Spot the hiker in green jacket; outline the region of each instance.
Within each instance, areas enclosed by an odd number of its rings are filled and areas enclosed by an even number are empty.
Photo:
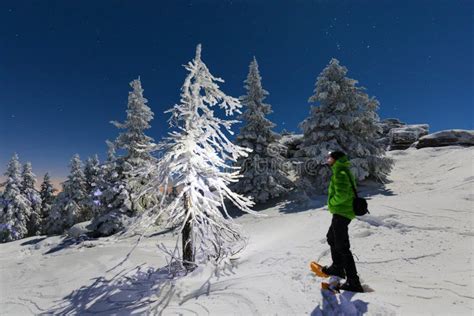
[[[351,180],[355,188],[355,180],[350,170],[350,162],[347,156],[343,152],[337,151],[328,153],[327,162],[331,168],[332,172],[328,193],[328,209],[333,215],[331,225],[327,234],[327,241],[331,248],[332,265],[323,267],[322,271],[327,274],[336,276],[347,279],[345,283],[341,285],[340,289],[356,292],[363,292],[353,257],[351,252],[348,231],[348,226],[355,217],[353,206],[354,190],[352,189]]]

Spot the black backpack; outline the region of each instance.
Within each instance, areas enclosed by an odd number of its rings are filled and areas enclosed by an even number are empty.
[[[353,209],[356,216],[362,216],[366,214],[370,214],[368,207],[367,201],[363,198],[359,197],[356,190],[349,173],[347,173],[350,182],[355,196],[353,200]]]

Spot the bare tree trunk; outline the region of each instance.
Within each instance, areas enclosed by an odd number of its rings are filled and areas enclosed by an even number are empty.
[[[189,271],[193,270],[196,267],[195,262],[194,241],[193,238],[191,217],[189,217],[186,222],[183,229],[182,234],[182,245],[183,255],[182,253],[183,263],[184,267]],[[183,197],[185,208],[187,214],[190,210],[190,202],[186,193]]]

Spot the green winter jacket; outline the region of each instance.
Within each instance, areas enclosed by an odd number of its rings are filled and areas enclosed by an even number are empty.
[[[330,180],[328,195],[328,208],[331,213],[340,215],[352,220],[355,216],[353,209],[353,199],[355,196],[350,181],[355,185],[354,177],[349,169],[350,163],[346,155],[337,160],[331,168],[333,173]],[[348,174],[352,178],[349,180]]]

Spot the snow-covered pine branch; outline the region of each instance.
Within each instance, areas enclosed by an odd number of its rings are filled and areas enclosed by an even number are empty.
[[[241,168],[242,176],[236,184],[232,187],[236,192],[253,197],[256,202],[264,202],[268,200],[282,195],[288,192],[292,184],[288,178],[285,169],[285,159],[281,154],[283,150],[287,150],[277,141],[282,137],[273,131],[275,124],[264,116],[272,113],[271,105],[263,102],[269,92],[263,89],[257,61],[254,57],[249,66],[249,72],[247,78],[244,82],[247,91],[246,95],[240,97],[240,101],[247,108],[239,118],[243,120],[244,124],[239,134],[236,139],[236,143],[240,146],[253,149],[249,156],[238,159],[236,165]]]
[[[338,59],[332,59],[327,67],[322,71],[317,80],[314,95],[309,98],[309,102],[319,102],[319,106],[312,106],[309,117],[299,124],[304,133],[303,142],[301,146],[304,156],[312,161],[309,170],[304,170],[303,176],[304,186],[311,184],[318,192],[326,189],[330,174],[330,170],[324,165],[328,151],[340,150],[348,154],[351,160],[353,173],[359,181],[370,177],[383,182],[392,168],[392,160],[384,156],[385,150],[384,145],[377,141],[381,133],[377,111],[379,103],[374,97],[370,98],[365,92],[363,87],[356,87],[358,81],[347,77],[347,68],[340,65]]]
[[[173,195],[163,195],[157,216],[164,213],[167,215],[167,226],[172,227],[176,226],[180,227],[183,254],[182,258],[186,269],[192,269],[199,262],[211,259],[217,260],[234,253],[239,246],[235,244],[243,240],[239,227],[235,224],[226,209],[225,201],[230,200],[244,212],[256,214],[250,209],[254,204],[251,199],[238,194],[229,189],[230,184],[237,181],[239,176],[239,168],[231,165],[240,157],[248,155],[249,150],[234,144],[227,138],[226,134],[232,134],[231,127],[235,121],[215,116],[214,112],[216,108],[223,110],[226,116],[240,113],[241,104],[238,99],[227,95],[219,89],[218,83],[223,82],[220,78],[214,77],[201,59],[201,45],[197,45],[195,58],[184,67],[189,72],[181,89],[180,103],[166,112],[172,114],[169,123],[174,130],[170,132],[163,146],[163,156],[150,172],[153,173],[147,189],[157,193],[166,192],[168,187],[175,187]],[[150,219],[146,217],[142,224]]]

